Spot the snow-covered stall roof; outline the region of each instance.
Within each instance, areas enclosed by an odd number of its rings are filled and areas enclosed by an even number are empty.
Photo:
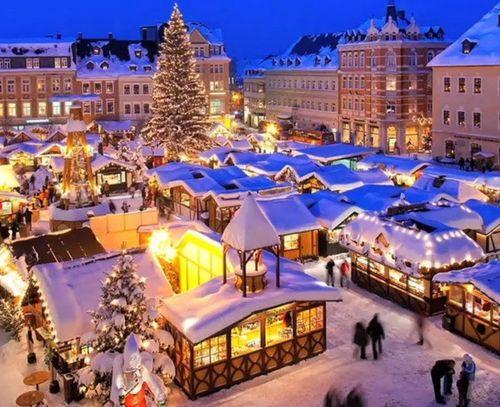
[[[284,235],[303,232],[320,229],[321,225],[297,196],[291,196],[284,198],[263,200],[259,200],[258,204],[261,209],[276,231],[280,235]]]
[[[430,164],[426,162],[415,159],[404,158],[400,157],[388,156],[380,154],[375,154],[364,158],[358,162],[358,169],[364,169],[381,168],[383,169],[392,175],[397,174],[411,175],[418,171],[428,167]]]
[[[247,151],[252,150],[253,147],[251,143],[246,139],[237,140],[235,139],[231,139],[227,141],[226,146],[235,150],[240,151]]]
[[[91,163],[93,172],[97,172],[106,167],[110,165],[114,165],[132,171],[136,168],[134,165],[127,163],[123,161],[117,160],[105,155],[96,154],[93,158]]]
[[[481,247],[463,232],[449,227],[437,222],[424,221],[416,221],[406,214],[400,215],[390,219],[363,212],[355,219],[345,226],[342,232],[341,239],[342,244],[347,248],[366,255],[372,258],[413,274],[417,274],[421,268],[440,268],[448,265],[459,264],[465,261],[478,261],[485,257]],[[381,254],[374,249],[380,250]]]
[[[97,205],[87,207],[75,208],[71,208],[67,210],[58,207],[59,201],[50,205],[48,209],[49,218],[55,220],[72,222],[87,221],[90,213],[91,213],[95,216],[105,215],[111,212],[107,203],[101,203]]]
[[[281,258],[280,275],[280,288],[276,288],[274,271],[275,259],[270,253],[264,253],[263,259],[268,268],[266,278],[268,282],[266,288],[258,293],[248,293],[245,299],[234,285],[234,276],[229,276],[227,284],[222,284],[222,278],[216,278],[188,292],[168,298],[160,311],[164,317],[178,329],[193,343],[197,343],[244,319],[254,313],[295,301],[341,301],[341,296],[339,291],[306,274],[300,264]]]
[[[251,173],[265,175],[270,177],[274,177],[284,169],[288,165],[297,165],[312,164],[311,160],[305,156],[291,156],[280,153],[273,153],[261,160],[240,164],[236,164],[246,171]]]
[[[123,120],[119,121],[96,121],[96,125],[97,123],[104,131],[109,133],[116,132],[123,132],[132,131],[134,126],[133,125],[131,120]]]
[[[12,166],[7,164],[8,165],[0,165],[0,191],[11,191],[15,188],[21,187]]]
[[[215,147],[208,150],[202,151],[204,152],[199,153],[198,157],[203,160],[208,161],[215,161],[221,165],[229,154],[236,151],[235,149],[228,147]]]
[[[332,144],[312,147],[301,150],[297,153],[305,155],[312,160],[322,163],[328,163],[339,160],[357,157],[362,157],[373,153],[373,150],[365,147],[351,145],[349,144],[335,143],[337,144]]]
[[[315,216],[322,227],[332,230],[336,228],[351,215],[362,213],[363,210],[354,205],[351,205],[341,201],[336,201],[329,199],[322,198],[308,209],[314,217]]]
[[[343,196],[349,201],[366,211],[384,211],[395,203],[400,197],[401,193],[406,193],[404,188],[392,185],[364,185],[362,186],[342,193]]]
[[[456,271],[452,271],[444,273],[440,273],[434,276],[433,280],[437,282],[447,283],[470,284],[474,285],[479,290],[500,305],[500,260],[492,260],[491,262],[478,264],[472,267]]]
[[[428,65],[430,67],[453,66],[496,66],[500,65],[500,54],[499,50],[500,36],[500,31],[498,25],[498,16],[500,12],[500,2],[498,2],[491,11],[486,14],[445,50],[436,56]],[[475,44],[468,52],[464,52],[464,41],[468,41]]]
[[[464,171],[457,168],[432,165],[424,170],[424,174],[432,175],[436,177],[441,176],[446,176],[446,178],[464,182],[472,186],[483,186],[500,191],[500,171],[493,171],[485,173],[480,173],[472,171]]]
[[[236,249],[242,251],[248,251],[278,245],[280,244],[280,239],[276,230],[257,203],[253,194],[248,194],[245,198],[242,205],[236,212],[224,231],[222,237],[223,242]]]
[[[383,185],[393,185],[392,180],[381,170],[376,168],[372,169],[364,170],[360,170],[358,166],[358,170],[356,172],[357,175],[364,184]]]
[[[480,230],[484,233],[488,234],[494,231],[500,227],[500,208],[499,206],[483,202],[483,201],[473,199],[465,202],[465,206],[475,213],[481,217],[482,223]]]
[[[474,187],[464,182],[442,176],[443,177],[436,177],[425,173],[414,183],[413,188],[419,189],[430,192],[439,193],[445,193],[456,199],[457,201],[462,203],[470,199],[478,199],[483,201],[487,201],[488,197]]]
[[[32,269],[44,302],[52,321],[57,341],[62,342],[77,338],[92,329],[89,311],[97,309],[102,291],[101,290],[102,283],[106,276],[117,262],[120,253],[114,252],[68,262],[38,265]],[[130,252],[136,262],[138,275],[146,278],[146,288],[145,292],[147,298],[166,298],[172,295],[172,289],[161,267],[153,254],[148,251]]]

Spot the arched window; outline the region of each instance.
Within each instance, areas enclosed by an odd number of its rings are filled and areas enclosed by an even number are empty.
[[[354,79],[354,88],[357,89],[359,88],[359,80],[357,76],[355,76]]]
[[[364,76],[361,76],[360,81],[360,88],[363,89],[365,88],[365,80]]]
[[[349,53],[348,56],[348,66],[351,67],[353,66],[353,57],[352,53]]]
[[[417,55],[416,51],[412,51],[410,52],[409,61],[409,65],[412,66],[417,66],[418,62]]]
[[[392,68],[396,67],[396,56],[394,52],[389,50],[386,56],[386,67]]]
[[[360,52],[360,56],[359,65],[361,67],[365,67],[365,54],[364,52]]]
[[[445,155],[447,158],[451,158],[454,159],[455,157],[455,144],[453,140],[446,140],[445,143]]]

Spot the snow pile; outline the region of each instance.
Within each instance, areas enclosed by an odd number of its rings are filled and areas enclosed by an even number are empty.
[[[488,263],[479,264],[469,268],[456,271],[452,271],[445,273],[440,273],[434,276],[433,280],[437,282],[467,284],[473,284],[476,288],[484,293],[498,304],[500,304],[500,260],[494,260]]]
[[[163,316],[185,335],[193,343],[197,343],[244,319],[253,313],[295,301],[341,301],[341,296],[338,290],[327,285],[304,273],[302,266],[289,260],[281,259],[281,269],[280,288],[275,287],[275,257],[266,251],[263,257],[268,270],[266,277],[268,281],[267,287],[259,293],[249,293],[247,298],[243,298],[241,293],[234,286],[234,276],[229,278],[227,284],[222,284],[222,278],[216,278],[188,292],[168,298],[160,310]]]
[[[430,164],[419,160],[392,156],[388,156],[380,154],[375,154],[367,157],[358,162],[358,169],[366,169],[381,168],[391,175],[398,174],[411,175],[418,171],[427,167]]]
[[[465,202],[465,206],[475,213],[481,218],[482,224],[480,228],[476,230],[480,230],[484,233],[488,234],[494,231],[500,224],[500,207],[496,205],[486,203],[480,200],[473,199]]]
[[[486,202],[489,198],[474,187],[462,181],[457,180],[442,176],[440,177],[436,177],[428,174],[424,174],[414,183],[413,188],[419,189],[427,192],[438,193],[445,193],[462,203],[470,199],[478,199]]]
[[[341,242],[345,247],[374,259],[407,271],[416,274],[423,268],[440,268],[448,265],[459,264],[464,261],[475,262],[485,257],[481,248],[462,231],[455,230],[437,222],[414,221],[411,217],[406,214],[390,219],[363,213],[344,227],[341,237]]]
[[[94,216],[101,216],[110,213],[109,206],[107,203],[101,203],[97,205],[93,206],[84,207],[78,208],[71,208],[67,210],[57,207],[61,204],[57,202],[50,205],[48,210],[49,214],[49,219],[53,220],[64,221],[83,222],[88,220],[88,216],[89,212],[92,212]]]
[[[97,309],[101,292],[101,282],[116,263],[119,253],[110,253],[89,258],[67,262],[43,264],[33,267],[33,274],[38,284],[45,305],[51,318],[57,339],[60,342],[76,338],[92,329],[90,316],[88,311]],[[138,251],[131,254],[136,262],[139,276],[146,278],[146,297],[151,298],[159,297],[164,298],[172,296],[172,290],[160,266],[154,256],[148,251]]]

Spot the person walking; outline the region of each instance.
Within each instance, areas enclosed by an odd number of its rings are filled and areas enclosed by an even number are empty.
[[[117,213],[116,212],[116,206],[113,201],[114,200],[109,200],[109,204],[108,204],[110,212],[113,214]]]
[[[446,404],[446,401],[444,397],[441,393],[441,379],[445,378],[444,383],[444,394],[451,393],[451,388],[446,388],[450,384],[452,380],[451,378],[454,373],[455,361],[453,360],[438,360],[434,365],[431,370],[431,375],[435,397],[435,401],[440,404]]]
[[[19,231],[19,225],[16,219],[14,219],[11,225],[11,238],[12,240],[16,240],[17,236],[17,234]]]
[[[469,385],[469,381],[467,377],[467,374],[462,370],[460,374],[460,376],[456,383],[459,397],[458,403],[457,407],[467,407],[469,404],[468,395]]]
[[[465,171],[468,171],[466,172],[470,171],[470,162],[469,158],[466,158],[465,161]]]
[[[373,356],[376,361],[378,357],[378,354],[382,354],[382,339],[385,339],[385,335],[383,327],[378,319],[378,314],[376,313],[371,320],[368,325],[366,331],[372,342],[372,346]],[[376,351],[378,347],[378,352]]]
[[[129,206],[127,202],[125,201],[123,201],[121,208],[122,209],[124,213],[128,213],[129,209]]]
[[[349,283],[348,275],[350,267],[349,263],[347,259],[345,259],[341,265],[340,270],[340,286],[344,288],[348,288],[348,281]]]
[[[464,169],[465,162],[463,157],[460,157],[459,162],[458,160],[459,165],[459,169],[461,170],[465,170]]]
[[[143,184],[141,188],[141,193],[143,204],[144,205],[146,204],[147,190],[147,189],[146,185]]]
[[[29,181],[33,190],[35,189],[35,183],[36,179],[34,174],[33,173],[30,177]]]
[[[108,182],[109,181],[105,181],[103,185],[103,192],[106,197],[109,197],[110,193],[110,186]]]
[[[368,338],[366,330],[362,322],[357,322],[355,326],[355,330],[354,334],[353,343],[359,347],[360,351],[360,358],[363,359],[367,359],[366,354],[366,347],[368,343]]]
[[[329,258],[329,259],[325,267],[327,272],[326,283],[327,285],[331,285],[333,287],[335,286],[334,271],[335,263],[333,259]]]
[[[469,404],[471,397],[470,398],[473,382],[475,381],[476,365],[472,357],[468,354],[464,354],[463,359],[462,366],[461,364],[462,369],[462,373],[466,374],[467,384],[467,401]]]
[[[9,238],[9,229],[8,225],[4,222],[2,222],[0,226],[0,236],[2,241],[3,241]]]
[[[26,209],[24,213],[24,217],[27,228],[31,233],[32,227],[32,212],[29,207],[26,207]]]
[[[426,319],[424,314],[422,313],[417,313],[415,319],[415,325],[419,339],[418,340],[417,345],[423,346],[425,340],[424,335],[426,323]]]

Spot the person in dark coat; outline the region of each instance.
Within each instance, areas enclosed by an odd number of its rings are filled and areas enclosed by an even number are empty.
[[[462,370],[460,374],[459,381],[458,379],[456,384],[459,396],[458,405],[458,407],[466,407],[469,405],[468,398],[469,381],[467,375],[467,373]]]
[[[332,259],[330,257],[325,267],[327,272],[327,276],[326,281],[327,285],[331,285],[333,288],[335,283],[334,278],[334,271],[335,263]]]
[[[441,393],[441,379],[445,378],[444,389],[444,394],[450,394],[452,389],[447,386],[451,386],[452,378],[453,373],[454,374],[455,360],[438,360],[434,365],[431,370],[431,376],[434,390],[435,398],[436,402],[440,404],[446,404],[446,401],[444,397]]]
[[[385,333],[383,327],[378,319],[378,314],[375,314],[372,319],[369,323],[366,332],[370,336],[372,343],[372,348],[373,354],[375,361],[378,357],[378,353],[382,354],[382,339],[385,339]],[[376,351],[378,347],[378,352]]]
[[[121,208],[122,209],[124,213],[128,213],[129,209],[129,206],[127,202],[125,201],[123,201]]]
[[[465,161],[465,171],[470,171],[470,162],[469,158],[466,158]]]
[[[35,187],[35,176],[33,173],[30,177],[29,181],[32,187],[33,190]]]
[[[22,224],[23,222],[23,213],[21,209],[21,208],[16,212],[15,219],[18,224]]]
[[[106,197],[109,197],[110,195],[110,186],[108,182],[109,181],[105,181],[102,188],[103,192]]]
[[[328,392],[325,397],[323,404],[324,407],[343,407],[343,404],[339,395],[337,391],[333,386]]]
[[[3,222],[2,222],[0,226],[0,237],[4,240],[8,238],[9,238],[9,228],[7,224]]]
[[[464,158],[462,157],[460,157],[459,162],[458,160],[460,170],[464,170],[465,162]]]
[[[17,238],[17,234],[19,231],[19,225],[17,221],[18,220],[14,220],[11,225],[11,236],[12,240],[15,240]]]
[[[29,231],[33,230],[32,229],[32,211],[27,207],[24,213],[25,222]]]
[[[116,212],[116,206],[113,201],[114,200],[109,200],[109,209],[112,214],[115,214]]]
[[[345,401],[344,406],[347,407],[361,407],[365,406],[365,402],[363,397],[358,387],[354,387],[348,394]]]
[[[362,359],[366,359],[366,347],[368,343],[368,338],[365,327],[364,326],[362,322],[357,322],[355,326],[355,331],[353,341],[353,343],[357,345],[360,349],[360,358]]]

